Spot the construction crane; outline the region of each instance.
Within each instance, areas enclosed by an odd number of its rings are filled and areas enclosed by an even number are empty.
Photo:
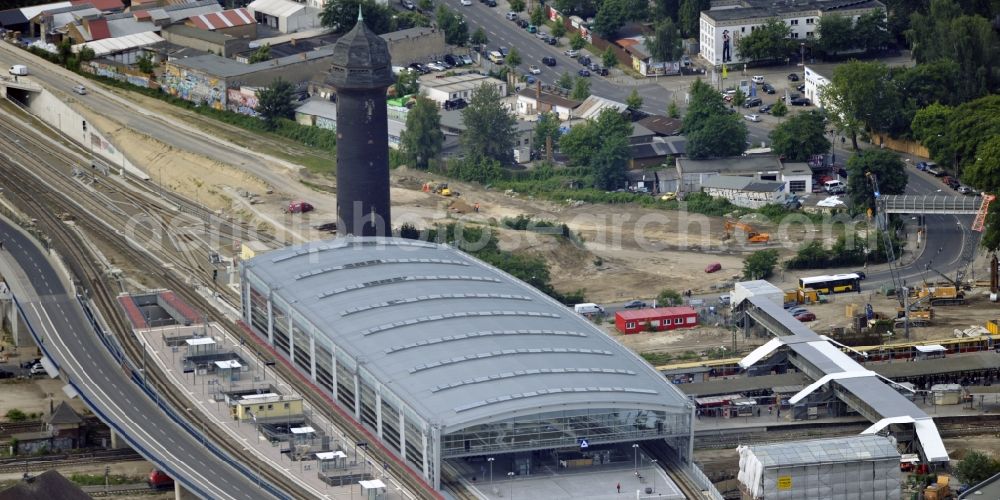
[[[730,220],[726,220],[724,226],[726,233],[726,238],[730,237],[734,229],[739,229],[745,233],[747,241],[751,243],[769,243],[769,233],[759,233],[751,225],[744,223]]]
[[[887,258],[888,266],[895,294],[903,313],[903,325],[905,338],[909,338],[910,315],[909,294],[901,282],[896,264],[895,250],[892,243],[892,239],[889,231],[888,214],[883,211],[878,210],[880,194],[877,176],[872,172],[866,172],[865,176],[872,190],[875,203],[869,208],[870,216],[876,221],[876,229],[881,235]]]

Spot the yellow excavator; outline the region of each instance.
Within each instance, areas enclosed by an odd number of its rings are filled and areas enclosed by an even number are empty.
[[[724,226],[726,232],[723,239],[728,239],[732,237],[732,232],[737,229],[742,231],[745,233],[747,241],[751,243],[768,243],[770,238],[768,233],[759,233],[749,224],[731,220],[726,220]]]

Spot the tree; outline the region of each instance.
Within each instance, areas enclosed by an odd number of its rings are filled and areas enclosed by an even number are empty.
[[[408,11],[403,11],[393,15],[391,19],[391,31],[398,31],[418,27],[429,27],[431,24],[430,19],[425,15],[418,12]]]
[[[557,20],[552,22],[551,35],[557,39],[563,37],[566,33],[566,29],[564,24],[561,20]]]
[[[887,65],[877,62],[865,62],[853,60],[835,67],[830,83],[824,88],[823,99],[828,107],[834,111],[830,113],[829,118],[836,129],[843,134],[851,137],[853,148],[858,151],[857,136],[866,130],[884,130],[885,126],[893,121],[893,115],[899,112],[899,96],[894,86],[890,84]]]
[[[137,68],[143,73],[149,75],[154,72],[154,64],[151,57],[148,53],[143,52],[136,60]]]
[[[940,150],[931,151],[936,161],[940,158],[942,164],[952,166],[959,175],[970,165],[976,161],[978,148],[992,137],[1000,135],[1000,95],[995,94],[962,104],[956,107],[950,116],[947,131],[942,141],[943,145]]]
[[[505,60],[507,64],[511,67],[516,67],[521,64],[522,60],[520,55],[516,48],[511,47]]]
[[[560,150],[568,156],[570,165],[582,167],[591,167],[593,159],[601,148],[607,143],[614,147],[621,147],[621,143],[608,140],[620,137],[626,139],[625,144],[627,148],[627,138],[631,135],[633,128],[630,122],[614,109],[609,108],[601,111],[596,120],[574,126],[560,138]]]
[[[418,94],[420,88],[419,79],[419,75],[418,71],[406,70],[400,72],[394,85],[395,87],[395,94],[399,97],[410,95]]]
[[[770,112],[772,116],[780,118],[786,116],[788,112],[788,108],[784,101],[785,100],[778,100],[772,107]]]
[[[743,271],[743,279],[749,280],[766,279],[772,275],[774,268],[778,261],[778,251],[771,249],[755,251],[744,260]]]
[[[916,112],[911,124],[912,136],[931,152],[932,157],[947,149],[948,145],[947,133],[953,112],[951,107],[940,104],[934,103]],[[947,164],[942,157],[941,162]]]
[[[711,6],[711,0],[683,0],[680,5],[679,9],[678,18],[679,27],[683,37],[688,38],[697,37],[699,33],[700,17],[702,10],[708,10]]]
[[[773,18],[750,33],[743,36],[737,40],[736,47],[742,57],[753,61],[772,60],[784,60],[791,50],[791,27],[781,19]]]
[[[270,59],[270,44],[265,43],[259,47],[251,56],[248,61],[251,64],[259,62],[266,61]]]
[[[672,100],[668,106],[667,113],[670,118],[680,118],[680,111],[677,105],[676,100]]]
[[[472,35],[470,40],[472,44],[482,46],[487,45],[489,41],[485,31],[482,27],[478,27]]]
[[[519,13],[524,11],[526,6],[525,4],[525,0],[511,0],[509,3],[510,9],[511,11]]]
[[[569,91],[573,86],[573,78],[568,72],[564,71],[557,81],[556,86],[562,89]]]
[[[958,477],[962,482],[968,485],[974,485],[982,482],[1000,472],[1000,462],[979,451],[970,451],[965,456],[956,466],[955,470]]]
[[[440,5],[437,10],[436,14],[438,25],[444,33],[446,43],[458,46],[464,46],[469,37],[468,30],[468,25],[461,16],[453,12],[444,5]]]
[[[537,26],[541,26],[545,21],[545,14],[542,6],[539,4],[532,10],[530,14],[530,18],[531,24]]]
[[[626,103],[629,109],[636,110],[640,110],[643,105],[643,99],[639,93],[634,87],[632,91],[626,99]]]
[[[574,31],[570,38],[570,45],[571,49],[576,50],[580,50],[585,47],[587,43],[585,39],[581,36],[579,32]]]
[[[84,46],[80,48],[77,54],[78,61],[84,62],[92,60],[96,57],[96,53],[90,46]]]
[[[365,25],[377,34],[383,34],[391,31],[393,11],[389,7],[377,4],[372,0],[336,0],[325,4],[320,16],[320,20],[322,25],[333,29],[335,33],[345,33],[354,27],[358,21],[359,5],[362,11]]]
[[[1000,135],[995,135],[981,145],[977,148],[976,160],[964,171],[963,180],[982,191],[993,193],[1000,193]],[[1000,246],[1000,217],[995,210],[989,212],[981,242],[984,247],[991,252],[995,252]]]
[[[539,150],[544,149],[546,159],[551,161],[553,150],[557,147],[561,132],[560,131],[561,124],[557,115],[552,112],[545,112],[540,114],[536,123],[534,131],[534,143]]]
[[[616,54],[612,47],[609,45],[603,53],[602,56],[602,64],[607,68],[614,68],[618,63],[618,59]]]
[[[891,41],[892,36],[888,29],[888,25],[885,12],[880,9],[875,9],[860,16],[854,25],[853,34],[855,42],[855,47],[862,49],[868,52],[880,50],[886,47]]]
[[[556,0],[555,4],[558,11],[566,15],[574,14],[584,18],[592,17],[596,12],[595,0]]]
[[[853,22],[851,18],[837,14],[830,14],[821,17],[817,26],[818,46],[822,51],[828,54],[836,54],[840,52],[849,51],[857,46],[857,42],[854,38]]]
[[[689,103],[682,127],[682,133],[689,134],[703,127],[705,123],[711,116],[727,114],[723,100],[718,92],[698,77],[691,85],[689,89]]]
[[[669,17],[657,23],[652,37],[647,38],[646,45],[650,52],[650,55],[654,61],[667,62],[671,62],[679,60],[683,52],[679,30],[672,20]]]
[[[470,159],[477,162],[484,159],[495,160],[502,164],[510,164],[513,159],[513,148],[516,137],[516,118],[505,105],[499,87],[486,83],[473,91],[468,106],[461,112],[467,130],[461,136],[463,145]]]
[[[869,172],[876,175],[881,195],[900,195],[904,193],[908,180],[905,164],[896,153],[881,148],[859,152],[850,158],[847,163],[848,181],[848,191],[852,204],[856,211],[860,211],[874,207],[875,198],[866,176]]]
[[[577,77],[574,82],[570,98],[576,100],[581,101],[590,96],[590,83],[589,79],[582,77]]]
[[[602,190],[610,191],[625,187],[626,179],[626,173],[630,156],[630,149],[627,136],[616,135],[603,138],[600,146],[591,161],[591,165],[594,171],[595,187]]]
[[[421,12],[427,13],[432,11],[434,7],[433,0],[419,0],[418,5]]]
[[[656,306],[675,306],[683,304],[683,299],[680,293],[671,289],[662,289],[656,297]]]
[[[294,108],[292,104],[292,99],[294,88],[291,83],[278,77],[270,86],[257,90],[256,95],[258,104],[255,110],[264,120],[267,129],[272,130],[277,126],[278,119],[285,118],[291,118],[294,113]]]
[[[597,12],[592,28],[601,36],[606,39],[612,39],[624,25],[628,19],[628,13],[626,10],[626,0],[603,0]]]
[[[687,135],[686,155],[694,159],[702,159],[716,157],[723,157],[740,156],[746,149],[747,127],[736,114],[712,115],[705,123],[703,127]]]
[[[735,107],[742,107],[746,103],[747,97],[745,93],[740,89],[736,89],[736,91],[733,95],[732,100],[732,105]]]
[[[680,5],[680,0],[654,0],[650,13],[653,20],[658,22],[667,19],[677,22]]]
[[[773,152],[779,155],[783,155],[789,162],[803,162],[808,160],[811,155],[829,151],[831,144],[825,133],[824,115],[816,110],[805,113],[799,114],[780,124],[770,133],[771,145]]]
[[[437,103],[423,96],[419,96],[414,105],[407,114],[406,121],[406,126],[400,137],[400,144],[407,164],[415,168],[427,169],[430,161],[440,154],[444,139],[444,135],[441,129],[439,112]]]

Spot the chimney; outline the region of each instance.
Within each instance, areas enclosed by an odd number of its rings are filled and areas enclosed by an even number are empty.
[[[540,80],[536,80],[536,101],[540,101],[541,87],[541,82]]]

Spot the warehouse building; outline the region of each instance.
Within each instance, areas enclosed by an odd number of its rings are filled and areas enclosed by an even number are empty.
[[[440,487],[442,460],[510,454],[516,460],[527,460],[543,451],[588,448],[651,440],[668,443],[682,461],[690,463],[693,407],[685,396],[637,355],[620,345],[587,320],[527,284],[452,247],[404,239],[345,237],[272,251],[249,260],[241,271],[243,317],[255,332],[406,463],[436,488]]]
[[[860,435],[847,437],[798,441],[764,445],[742,446],[738,448],[740,455],[740,469],[738,477],[743,498],[762,500],[805,498],[832,500],[864,499],[895,500],[901,498],[900,455],[892,438],[874,435]]]

